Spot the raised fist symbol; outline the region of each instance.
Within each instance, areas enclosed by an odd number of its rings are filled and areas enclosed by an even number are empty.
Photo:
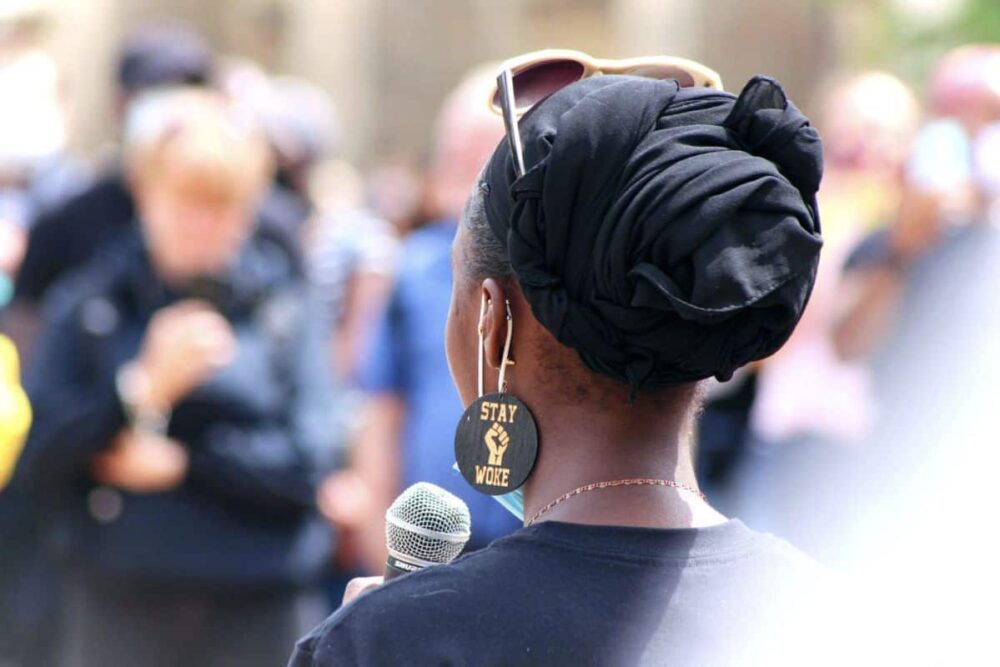
[[[490,452],[488,462],[489,465],[496,466],[502,465],[503,457],[510,441],[510,437],[504,428],[499,424],[494,422],[484,437],[485,443]]]

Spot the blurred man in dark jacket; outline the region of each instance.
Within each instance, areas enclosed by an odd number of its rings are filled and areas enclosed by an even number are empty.
[[[26,385],[37,417],[16,474],[51,505],[53,544],[67,565],[73,589],[67,652],[70,665],[274,665],[283,661],[299,630],[301,591],[322,568],[329,550],[328,530],[314,512],[315,483],[332,463],[336,442],[325,352],[304,296],[305,289],[284,250],[254,231],[254,210],[269,181],[270,169],[266,143],[230,106],[211,94],[189,90],[150,94],[127,138],[126,167],[136,192],[141,232],[55,290],[47,301],[47,327]]]
[[[40,325],[39,306],[50,288],[124,237],[134,234],[136,217],[134,196],[120,165],[115,164],[86,188],[60,205],[44,211],[33,223],[23,261],[16,276],[14,300],[0,325],[15,340],[26,362],[30,362],[30,349]],[[211,87],[216,83],[216,59],[208,44],[197,32],[182,24],[166,22],[140,26],[125,38],[119,55],[116,71],[116,115],[125,124],[131,122],[134,102],[149,91],[179,86]],[[275,241],[292,258],[296,270],[302,270],[296,234],[308,211],[296,196],[275,182],[258,204],[260,233]]]
[[[62,276],[86,263],[96,251],[134,228],[134,204],[120,170],[114,169],[104,174],[80,194],[35,221],[24,262],[17,277],[16,296],[20,303],[37,307],[49,288]],[[214,70],[214,57],[208,44],[195,32],[179,24],[142,26],[127,37],[119,55],[116,74],[116,110],[118,118],[125,120],[132,102],[146,91],[169,86],[202,86],[211,83]]]

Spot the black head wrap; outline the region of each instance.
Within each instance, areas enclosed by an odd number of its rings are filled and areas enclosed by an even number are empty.
[[[803,311],[814,283],[822,241],[815,197],[822,174],[821,139],[775,81],[761,76],[750,81],[739,96],[701,89],[679,89],[675,82],[616,76],[587,79],[560,90],[532,109],[520,122],[527,174],[516,180],[506,141],[496,149],[483,176],[487,219],[493,231],[507,247],[512,267],[536,318],[562,343],[576,349],[588,368],[640,388],[669,386],[713,376],[725,380],[740,366],[774,353],[788,338]]]

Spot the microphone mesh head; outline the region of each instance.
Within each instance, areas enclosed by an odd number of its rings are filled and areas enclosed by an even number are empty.
[[[459,555],[470,536],[471,519],[468,507],[460,498],[437,486],[426,482],[418,482],[407,489],[393,502],[386,512],[386,544],[390,554],[423,565],[448,563]]]

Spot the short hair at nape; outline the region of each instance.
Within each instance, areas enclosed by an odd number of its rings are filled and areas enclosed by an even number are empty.
[[[514,274],[506,247],[497,237],[487,220],[485,204],[486,185],[480,178],[473,187],[463,213],[463,221],[469,241],[464,270],[468,278],[479,283],[487,278],[492,278],[507,282]]]

